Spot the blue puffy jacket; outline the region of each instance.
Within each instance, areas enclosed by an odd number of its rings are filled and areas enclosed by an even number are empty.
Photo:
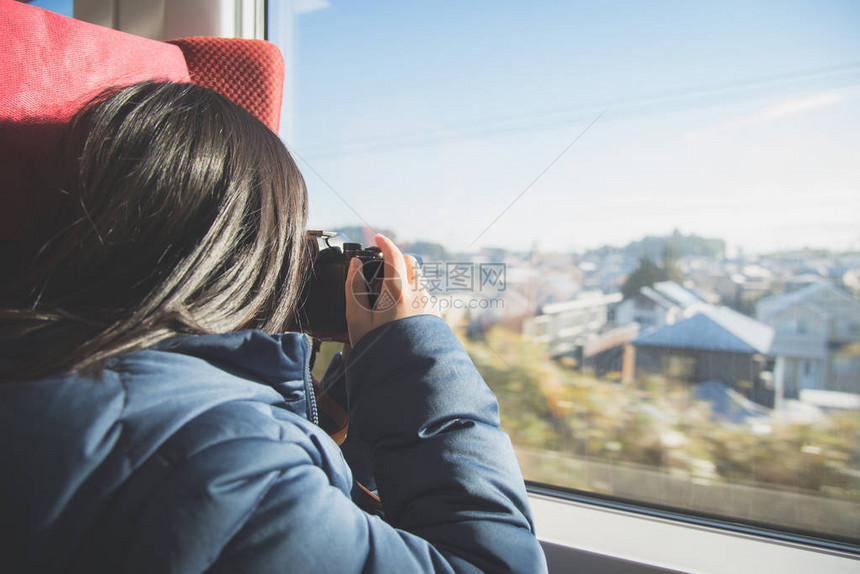
[[[178,338],[111,360],[100,378],[72,375],[0,385],[0,476],[1,570],[5,572],[301,572],[543,572],[547,568],[533,528],[523,483],[508,437],[499,429],[497,401],[446,324],[436,317],[424,316],[396,321],[368,333],[351,353],[346,370],[351,439],[372,446],[372,470],[384,505],[385,519],[363,512],[350,499],[353,477],[338,446],[315,423],[316,407],[309,381],[310,344],[305,336],[293,333],[273,337],[258,331]]]

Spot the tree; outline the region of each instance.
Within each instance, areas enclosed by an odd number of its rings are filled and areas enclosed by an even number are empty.
[[[637,267],[628,277],[621,288],[622,294],[625,299],[635,296],[641,288],[652,285],[657,282],[668,279],[665,270],[658,266],[647,256],[642,256]]]
[[[683,281],[683,274],[678,264],[678,260],[680,255],[680,251],[673,240],[667,240],[664,246],[662,256],[662,271],[664,272],[665,278],[679,284]]]

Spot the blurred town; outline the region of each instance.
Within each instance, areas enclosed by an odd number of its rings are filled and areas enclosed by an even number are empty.
[[[501,327],[543,344],[549,356],[574,369],[583,369],[600,376],[615,376],[623,383],[645,372],[663,373],[685,382],[702,385],[698,392],[717,408],[734,409],[727,417],[759,416],[762,408],[790,411],[799,418],[814,417],[817,410],[860,410],[860,252],[835,253],[815,249],[759,255],[727,256],[724,240],[674,233],[669,236],[644,238],[622,247],[607,246],[581,253],[517,252],[486,248],[477,253],[449,253],[442,245],[428,242],[405,243],[404,250],[423,257],[425,282],[431,294],[442,299],[441,313],[452,327],[463,329],[470,338],[478,338],[490,328]],[[345,228],[341,232],[369,243],[372,232],[365,228]]]
[[[503,428],[510,434],[526,479],[633,500],[855,538],[860,522],[860,252],[835,253],[816,249],[758,255],[727,255],[724,241],[676,232],[666,237],[645,237],[622,247],[603,247],[582,253],[518,252],[486,248],[477,253],[449,253],[441,244],[400,242],[405,251],[422,257],[424,284],[500,402]],[[357,227],[340,230],[353,240],[372,245],[373,230]]]

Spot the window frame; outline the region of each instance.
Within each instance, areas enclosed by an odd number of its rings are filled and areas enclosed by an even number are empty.
[[[695,528],[715,529],[724,532],[770,540],[776,543],[796,545],[824,552],[833,552],[860,560],[860,542],[848,538],[832,535],[820,536],[813,532],[765,523],[674,507],[655,504],[563,487],[536,481],[526,480],[527,490],[531,496],[556,499],[560,501],[577,504],[584,504],[610,512],[632,514],[653,519],[687,524]]]
[[[699,517],[691,513],[660,511],[637,504],[611,501],[590,493],[574,493],[529,483],[529,498],[535,521],[537,534],[547,552],[551,572],[565,572],[572,564],[579,568],[584,562],[596,565],[595,572],[683,572],[712,574],[808,572],[855,573],[860,565],[860,556],[849,548],[822,547],[817,544],[833,545],[830,540],[815,540],[736,523]]]

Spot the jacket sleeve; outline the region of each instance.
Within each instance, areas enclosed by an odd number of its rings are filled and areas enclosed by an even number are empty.
[[[440,318],[425,316],[399,320],[372,331],[361,340],[349,357],[346,376],[350,415],[350,432],[373,446],[373,470],[386,516],[386,521],[357,509],[341,486],[333,485],[318,454],[309,449],[306,464],[293,464],[274,481],[220,555],[212,570],[219,572],[315,571],[344,574],[355,572],[546,572],[545,560],[533,528],[523,481],[507,435],[499,429],[498,404],[455,336]],[[318,444],[319,452],[329,452],[328,444]]]
[[[445,322],[434,316],[420,316],[389,323],[367,334],[354,349],[347,365],[347,387],[350,415],[350,433],[373,446],[374,475],[388,523],[430,543],[456,568],[470,569],[465,565],[492,572],[512,571],[539,572],[545,568],[540,548],[535,536],[523,480],[507,435],[499,429],[498,402]]]

